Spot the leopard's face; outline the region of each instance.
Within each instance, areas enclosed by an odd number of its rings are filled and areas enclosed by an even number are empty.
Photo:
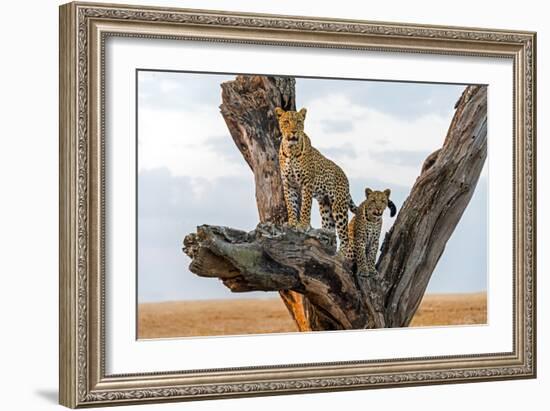
[[[365,192],[367,200],[366,201],[365,214],[366,212],[366,218],[371,221],[376,221],[380,219],[389,203],[390,192],[389,188],[383,191],[374,191],[368,188],[367,188]]]
[[[299,142],[304,132],[304,123],[307,110],[304,108],[299,111],[285,111],[280,108],[276,108],[275,111],[284,142],[290,147],[296,146]]]

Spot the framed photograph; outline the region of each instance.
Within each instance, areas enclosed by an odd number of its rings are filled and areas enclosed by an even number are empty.
[[[528,32],[194,10],[81,3],[60,6],[60,404],[71,407],[219,398],[527,378],[536,377],[536,172],[536,34]]]

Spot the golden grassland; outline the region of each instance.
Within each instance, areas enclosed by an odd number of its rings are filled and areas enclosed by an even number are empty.
[[[243,334],[293,332],[298,331],[281,300],[277,298],[266,299],[218,300],[165,302],[140,304],[138,310],[138,338],[163,338],[193,336],[236,335]],[[473,294],[433,294],[425,296],[410,326],[435,326],[485,324],[487,320],[487,300],[486,293],[477,293]]]

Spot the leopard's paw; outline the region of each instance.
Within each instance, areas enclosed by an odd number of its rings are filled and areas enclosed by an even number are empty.
[[[357,276],[360,278],[365,279],[371,279],[376,280],[380,277],[378,272],[376,271],[378,270],[361,270],[357,272]]]
[[[369,277],[369,275],[368,271],[362,271],[358,270],[357,273],[357,277],[361,279],[365,279]]]
[[[283,227],[288,228],[297,228],[298,226],[298,222],[294,221],[288,221],[283,223]]]
[[[298,223],[295,228],[300,231],[306,232],[307,231],[311,229],[311,225],[309,224],[302,223]]]
[[[369,270],[367,277],[372,279],[377,280],[381,278],[381,276],[380,275],[376,269],[372,270]]]

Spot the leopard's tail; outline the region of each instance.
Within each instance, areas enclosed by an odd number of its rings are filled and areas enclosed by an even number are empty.
[[[348,206],[351,212],[355,214],[357,210],[357,207],[354,202],[351,196],[351,195],[348,194]]]

